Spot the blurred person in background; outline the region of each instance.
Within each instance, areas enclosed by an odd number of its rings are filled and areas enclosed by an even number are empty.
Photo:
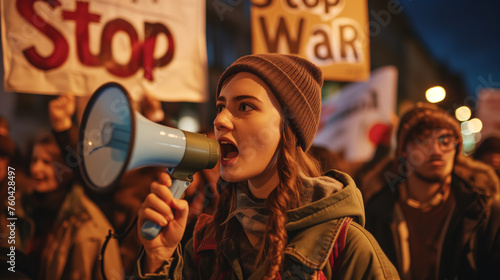
[[[313,144],[309,150],[308,153],[312,156],[319,161],[322,171],[326,172],[333,169],[348,173],[349,169],[349,165],[340,153],[336,153],[332,152],[325,147],[319,146]]]
[[[10,126],[8,121],[5,117],[1,116],[0,117],[0,135],[4,136],[8,136],[10,133]]]
[[[75,174],[64,162],[61,151],[53,135],[49,132],[37,138],[32,146],[29,168],[29,172],[35,183],[32,194],[24,199],[27,215],[33,219],[35,227],[27,253],[31,266],[33,279],[101,279],[101,266],[99,256],[108,231],[112,226],[102,212],[86,195],[79,181],[75,179]],[[108,279],[123,279],[122,265],[117,241],[112,239],[109,243],[104,256],[105,262],[105,272]]]
[[[381,190],[369,199],[366,206],[367,228],[375,237],[384,251],[397,268],[402,279],[498,279],[498,265],[500,261],[500,203],[495,198],[499,183],[491,168],[462,155],[462,139],[459,123],[445,111],[433,105],[420,103],[403,115],[397,132],[397,145],[395,157],[388,161],[384,161],[371,178],[365,178],[364,184],[379,184]]]
[[[10,123],[6,117],[0,116],[0,147],[2,150],[1,154],[4,156],[4,160],[2,164],[7,164],[7,168],[9,166],[15,169],[16,188],[22,192],[30,191],[24,188],[29,188],[32,183],[29,177],[25,171],[25,159],[20,150],[18,145],[15,142],[11,135],[11,127]]]
[[[124,233],[133,222],[141,203],[149,192],[149,186],[165,168],[149,167],[142,168],[125,172],[118,186],[110,193],[105,194],[99,193],[84,185],[84,192],[101,210],[110,222],[116,234],[120,235]],[[48,111],[52,130],[68,166],[80,182],[84,182],[80,175],[77,147],[79,136],[79,127],[74,120],[76,105],[76,97],[71,94],[64,94],[50,101]],[[136,234],[128,234],[119,240],[120,254],[123,265],[125,276],[133,272],[135,261],[140,248],[140,242]],[[165,116],[161,108],[161,102],[145,94],[139,102],[132,105],[141,111],[151,120],[157,122],[163,122]],[[102,237],[106,237],[108,231],[102,232]],[[135,225],[130,232],[136,232]]]
[[[476,149],[474,154],[474,158],[490,165],[494,168],[498,176],[500,176],[500,136],[492,135],[483,140]]]
[[[8,172],[8,168],[11,167],[11,161],[15,155],[16,146],[12,138],[7,134],[0,134],[0,182],[2,185],[2,193],[0,194],[2,198],[7,195]]]
[[[398,126],[399,122],[399,117],[395,114],[391,114],[390,122],[386,124],[385,129],[379,131],[382,132],[378,135],[379,139],[376,143],[376,147],[373,155],[371,159],[361,165],[358,169],[354,171],[353,178],[360,189],[363,196],[365,202],[376,192],[380,190],[375,188],[372,184],[368,183],[368,184],[363,181],[367,175],[371,173],[375,170],[387,160],[387,158],[390,158],[394,142],[395,131]]]
[[[17,149],[15,142],[9,135],[9,128],[8,121],[4,118],[0,116],[0,217],[0,259],[1,263],[0,268],[0,279],[32,279],[28,276],[30,269],[26,256],[27,245],[33,228],[32,221],[25,216],[22,205],[22,199],[24,192],[23,185],[28,183],[29,180],[25,178],[25,174],[20,166],[14,162]],[[8,263],[11,259],[12,252],[11,248],[15,248],[14,253],[14,272],[8,270],[12,265]],[[10,226],[12,221],[15,227]]]
[[[97,193],[87,187],[84,192],[95,202],[108,218],[118,235],[125,233],[136,217],[142,202],[150,192],[150,186],[152,182],[158,180],[160,173],[166,169],[162,167],[145,167],[125,172],[118,185],[110,194]],[[64,151],[64,158],[71,161],[73,171],[79,176],[79,169],[76,154],[76,147],[78,139],[78,127],[73,120],[75,112],[75,97],[69,94],[58,97],[49,102],[49,114],[53,132],[55,135],[60,148]],[[185,194],[185,198],[190,202],[190,226],[194,227],[198,215],[204,212],[213,213],[218,195],[215,187],[218,177],[218,170],[214,179],[213,170],[203,170],[194,174],[194,178]],[[163,111],[161,102],[145,92],[139,102],[133,102],[133,107],[151,121],[157,123],[175,128],[175,124],[171,122]],[[121,256],[124,266],[125,276],[132,274],[141,245],[139,238],[134,234],[137,230],[135,225],[130,231],[131,233],[121,237],[119,241]],[[191,236],[186,236],[186,241]]]

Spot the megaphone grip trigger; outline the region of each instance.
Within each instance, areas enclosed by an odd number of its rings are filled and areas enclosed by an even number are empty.
[[[141,229],[141,234],[145,239],[150,240],[154,239],[160,232],[162,228],[162,227],[149,220],[146,220],[143,225]],[[190,183],[186,181],[178,180],[173,180],[170,190],[176,199],[180,199]]]
[[[156,238],[160,231],[161,231],[162,227],[149,220],[146,220],[143,225],[141,229],[141,234],[145,239],[150,240]]]
[[[189,186],[190,182],[186,181],[178,180],[173,180],[170,190],[172,193],[174,197],[174,198],[179,199],[181,198],[188,186]]]

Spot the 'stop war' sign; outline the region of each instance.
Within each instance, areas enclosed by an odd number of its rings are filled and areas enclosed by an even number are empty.
[[[369,57],[369,38],[367,4],[365,0],[253,0],[251,9],[253,53],[280,53],[295,54],[310,60],[322,68],[325,80],[354,81],[360,81],[368,79],[370,70]]]

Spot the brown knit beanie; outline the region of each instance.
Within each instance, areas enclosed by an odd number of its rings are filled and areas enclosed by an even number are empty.
[[[282,107],[285,118],[294,132],[303,150],[307,151],[311,145],[318,129],[321,106],[321,90],[323,83],[323,78],[321,70],[315,65],[307,60],[297,56],[292,55],[276,54],[257,54],[245,56],[238,59],[230,66],[226,70],[220,77],[217,88],[217,98],[222,88],[229,78],[235,74],[241,72],[247,72],[255,75],[259,78],[268,86],[275,96]]]
[[[456,149],[456,155],[461,154],[462,144],[462,139],[460,127],[458,121],[444,110],[433,104],[423,103],[419,102],[401,117],[397,133],[397,141],[396,156],[399,158],[402,154],[407,144],[410,140],[424,132],[425,130],[442,129],[451,129],[459,142]]]

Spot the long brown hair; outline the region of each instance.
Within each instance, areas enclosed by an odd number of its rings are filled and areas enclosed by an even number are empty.
[[[321,175],[321,168],[319,163],[311,156],[303,151],[297,140],[295,134],[286,123],[282,129],[280,142],[278,146],[278,155],[277,159],[279,180],[278,186],[273,190],[265,201],[267,209],[269,210],[269,218],[267,223],[264,241],[259,251],[257,263],[266,265],[266,274],[265,279],[275,279],[277,273],[281,273],[284,257],[284,250],[287,243],[287,232],[285,226],[287,222],[286,211],[301,206],[300,194],[303,187],[300,177],[301,174],[309,177],[316,177]],[[216,264],[215,271],[211,278],[217,279],[217,275],[230,271],[230,265],[225,259],[223,255],[223,248],[228,240],[223,238],[228,230],[228,223],[224,223],[228,216],[236,207],[235,183],[229,183],[219,179],[219,186],[220,196],[214,216],[215,237],[217,246],[216,251]]]

